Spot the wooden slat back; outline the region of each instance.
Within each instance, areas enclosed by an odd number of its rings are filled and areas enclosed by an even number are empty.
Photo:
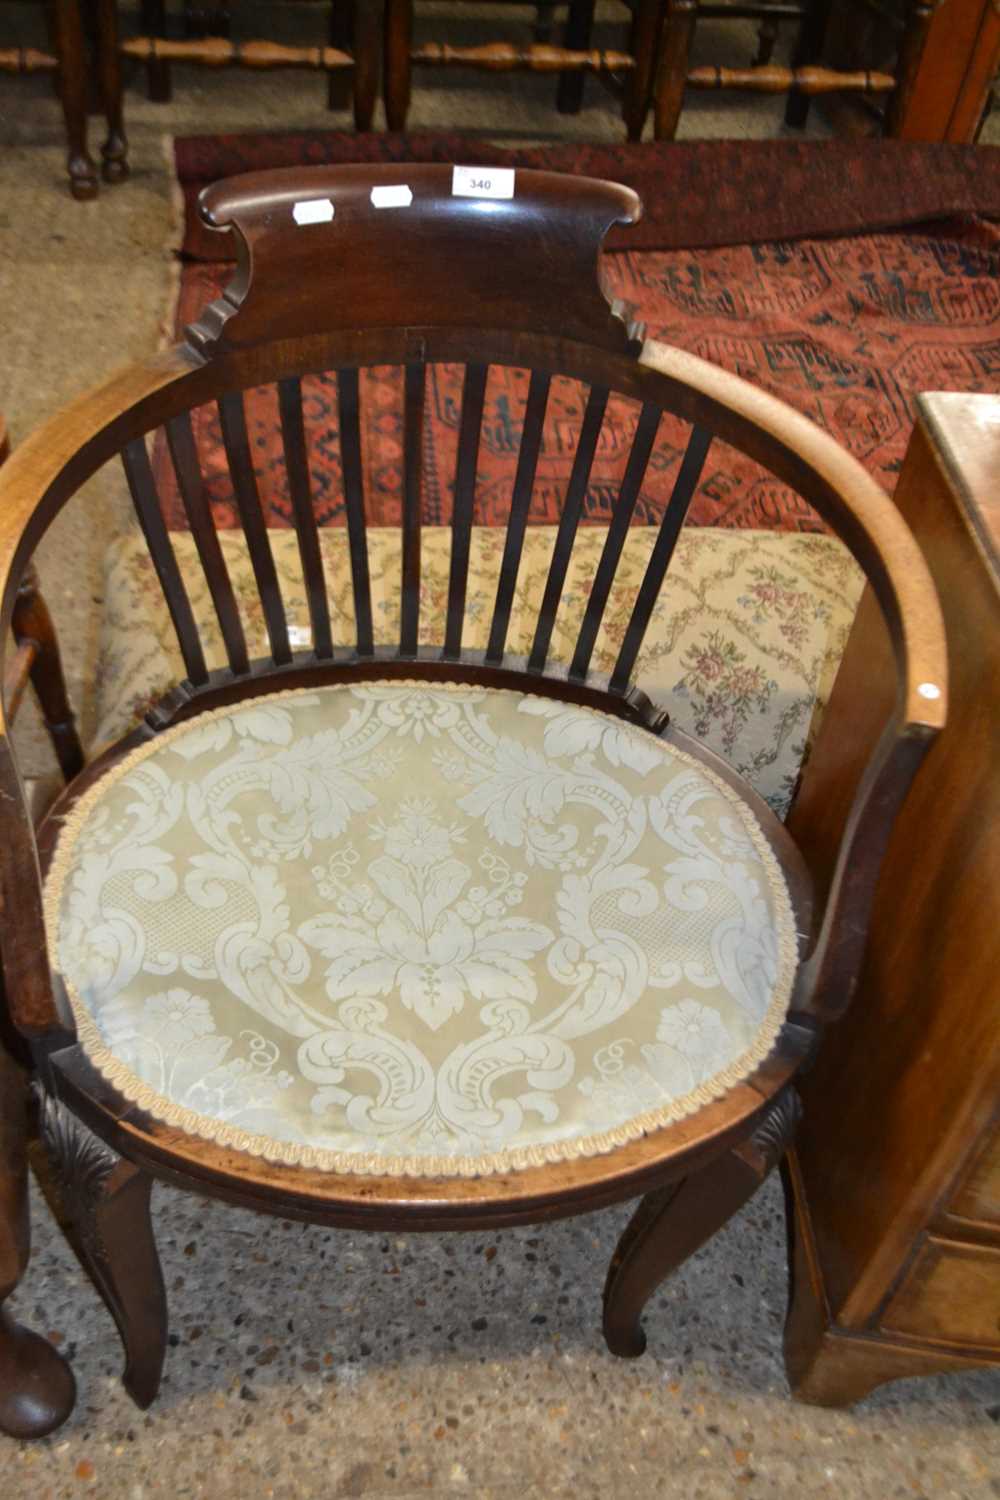
[[[166,428],[167,439],[180,494],[210,592],[224,642],[230,667],[234,674],[243,675],[249,670],[247,646],[230,578],[207,500],[189,411],[167,421]]]
[[[610,683],[612,691],[623,692],[628,688],[639,652],[654,609],[664,583],[677,542],[697,486],[713,435],[701,427],[694,427],[692,431],[669,502],[664,512],[659,531],[626,630]]]
[[[487,662],[500,663],[503,658],[523,545],[524,535],[541,445],[551,378],[543,372],[533,371],[530,380],[504,549],[486,657]]]
[[[343,488],[354,601],[357,655],[370,658],[374,650],[370,576],[365,516],[361,442],[359,374],[355,367],[344,367],[337,371],[338,415]]]
[[[644,403],[640,413],[624,476],[590,594],[570,668],[570,679],[581,680],[586,677],[611,589],[627,536],[629,527],[654,444],[661,416],[661,408],[650,403]]]
[[[303,414],[301,382],[296,376],[280,380],[278,387],[280,417],[288,482],[311,623],[313,649],[318,659],[328,659],[334,654],[328,598],[313,502]]]
[[[202,645],[192,610],[163,519],[145,440],[139,437],[126,444],[122,452],[123,464],[139,522],[151,556],[175,630],[189,680],[197,686],[207,682],[208,674]]]
[[[291,662],[291,651],[283,602],[261,507],[255,472],[253,466],[242,395],[238,391],[221,395],[218,404],[223,440],[238,509],[259,593],[275,666]]]
[[[461,650],[470,557],[470,548],[474,508],[476,475],[488,366],[471,362],[466,368],[464,377],[454,493],[448,602],[443,655],[447,659],[456,659]]]
[[[422,504],[423,432],[426,367],[423,363],[407,363],[404,375],[402,563],[399,654],[408,657],[417,655],[420,603]]]
[[[577,444],[537,623],[528,665],[529,671],[542,672],[545,667],[554,626],[568,571],[594,457],[603,424],[609,393],[605,387],[591,387]]]

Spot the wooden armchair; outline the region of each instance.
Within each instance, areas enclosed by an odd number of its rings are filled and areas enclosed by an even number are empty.
[[[558,74],[557,107],[566,114],[579,111],[583,75],[589,71],[618,86],[622,96],[623,116],[629,140],[639,140],[650,108],[664,0],[628,0],[633,14],[627,51],[592,49],[593,0],[569,0],[563,46],[535,41],[523,47],[500,41],[468,46],[431,43],[415,46],[413,39],[414,0],[384,0],[384,96],[388,129],[404,131],[409,110],[413,65],[475,68],[487,71],[524,71]]]
[[[806,122],[811,98],[820,94],[886,98],[885,131],[889,136],[898,134],[934,10],[927,0],[908,0],[895,69],[892,73],[869,67],[821,67],[832,0],[706,0],[666,0],[655,95],[655,131],[658,139],[672,139],[676,132],[686,88],[788,94],[785,117],[787,126],[802,127]],[[799,27],[790,68],[771,64],[768,32],[762,32],[763,56],[751,67],[734,69],[714,66],[689,67],[690,52],[698,19],[740,19],[749,17],[761,20],[765,27],[798,18]],[[877,0],[860,0],[881,11]]]
[[[26,442],[0,477],[0,559],[5,627],[32,551],[61,508],[102,464],[120,455],[188,676],[69,784],[35,839],[9,737],[0,738],[2,944],[11,1020],[34,1052],[44,1128],[85,1262],[126,1344],[125,1386],[143,1407],[156,1397],[167,1342],[166,1305],[148,1211],[154,1179],[287,1218],[384,1231],[479,1229],[546,1221],[643,1195],[606,1276],[603,1331],[615,1354],[642,1353],[641,1310],[656,1286],[743,1203],[784,1153],[799,1114],[793,1080],[851,996],[881,851],[895,813],[945,713],[945,647],[937,601],[921,556],[894,507],[851,457],[794,411],[695,357],[642,339],[605,300],[595,276],[603,233],[641,210],[631,190],[605,182],[519,170],[505,199],[435,164],[254,173],[206,189],[201,212],[211,227],[235,229],[241,256],[234,280],[173,348],[121,371]],[[895,703],[842,820],[797,843],[728,764],[677,732],[634,680],[638,652],[714,435],[748,453],[808,497],[866,570],[887,622],[895,666]],[[485,386],[491,364],[531,373],[486,650],[468,651],[467,586]],[[506,646],[546,408],[563,376],[587,392],[549,568],[530,591],[533,625],[527,657],[512,659]],[[368,366],[401,366],[396,613],[374,610],[360,405]],[[421,447],[427,367],[439,361],[464,365],[447,577],[436,609],[422,577]],[[634,434],[612,520],[564,663],[549,651],[608,400],[634,402]],[[310,622],[292,638],[264,524],[243,393],[274,387]],[[593,652],[665,412],[690,428],[676,482],[606,677],[592,671]],[[344,509],[343,575],[332,589],[315,522],[303,377],[336,370]],[[211,668],[162,517],[146,441],[163,428],[224,646],[226,665]],[[253,565],[253,597],[235,596],[206,495],[190,414],[208,403],[221,423],[231,491]],[[249,659],[247,610],[266,622],[268,655]],[[823,723],[822,737],[850,735],[852,725]]]

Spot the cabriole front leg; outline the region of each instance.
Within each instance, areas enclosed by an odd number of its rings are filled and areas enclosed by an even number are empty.
[[[604,1291],[603,1335],[611,1352],[622,1357],[637,1357],[646,1350],[646,1337],[640,1322],[646,1303],[663,1281],[722,1227],[746,1203],[781,1158],[793,1138],[801,1107],[795,1090],[789,1086],[779,1094],[747,1140],[696,1173],[645,1196],[627,1226],[612,1259]]]
[[[158,1392],[166,1348],[167,1322],[165,1290],[150,1217],[151,1177],[119,1156],[77,1120],[59,1101],[44,1095],[41,1106],[42,1134],[53,1164],[75,1252],[115,1320],[124,1346],[126,1360],[122,1384],[139,1407],[148,1408]]]

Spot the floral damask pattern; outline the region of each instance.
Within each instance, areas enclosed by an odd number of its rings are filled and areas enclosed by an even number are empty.
[[[770,1049],[785,1012],[796,961],[794,924],[782,875],[758,825],[734,792],[690,757],[621,720],[547,699],[469,687],[392,682],[283,693],[198,718],[141,747],[83,797],[62,834],[45,893],[53,963],[67,984],[85,1051],[126,1096],[180,1127],[272,1158],[341,1170],[472,1174],[604,1150],[692,1111],[743,1078]]]
[[[675,724],[729,760],[781,814],[786,806],[802,755],[833,681],[861,589],[862,574],[836,539],[816,535],[689,528],[683,531],[640,656],[635,678],[651,698],[669,710]],[[158,583],[142,538],[129,536],[109,548],[99,684],[99,743],[115,738],[185,674]],[[630,533],[594,655],[595,671],[611,673],[656,534],[655,528],[637,527]],[[579,532],[551,646],[554,662],[569,662],[607,531],[591,526]],[[504,531],[480,526],[473,531],[464,641],[471,650],[485,647],[504,543]],[[512,655],[528,653],[556,532],[551,526],[528,527],[508,640]],[[400,559],[398,528],[368,532],[375,632],[378,641],[398,640]],[[421,642],[441,643],[448,594],[450,530],[425,526],[422,535]],[[336,644],[352,643],[354,616],[345,532],[326,528],[319,532]],[[310,645],[309,616],[295,534],[287,529],[269,533],[294,647]],[[267,638],[255,582],[241,535],[219,532],[252,654],[264,655]],[[226,662],[219,627],[190,534],[172,534],[210,666]],[[418,721],[405,721],[414,740],[424,733]]]

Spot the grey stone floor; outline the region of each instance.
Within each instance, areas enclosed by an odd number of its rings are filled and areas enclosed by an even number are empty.
[[[340,1235],[222,1209],[158,1187],[155,1213],[171,1306],[172,1336],[163,1391],[149,1414],[136,1411],[119,1386],[120,1352],[114,1328],[39,1201],[34,1206],[34,1257],[14,1307],[70,1353],[80,1386],[78,1407],[63,1431],[33,1446],[0,1440],[0,1495],[14,1497],[265,1497],[556,1496],[647,1497],[818,1496],[969,1500],[1000,1495],[1000,1383],[987,1372],[888,1386],[851,1413],[827,1412],[791,1403],[779,1358],[786,1278],[781,1194],[774,1182],[661,1292],[647,1314],[651,1351],[636,1363],[612,1360],[599,1339],[600,1284],[626,1209],[540,1229],[448,1238]],[[156,343],[168,298],[172,225],[164,133],[349,125],[323,108],[322,83],[302,76],[178,73],[171,106],[149,105],[135,78],[127,98],[133,179],[91,204],[72,204],[64,190],[59,114],[46,81],[0,78],[0,397],[15,443],[74,394]],[[452,126],[499,140],[620,139],[616,116],[595,84],[576,120],[551,112],[552,81],[500,75],[489,80],[431,71],[418,80],[412,127]],[[62,631],[73,688],[89,722],[103,546],[127,518],[120,481],[109,474],[92,482],[42,544],[42,580]],[[781,100],[699,97],[683,116],[681,136],[765,136],[780,130]],[[746,28],[702,27],[698,46],[706,59],[746,63],[754,47]],[[44,744],[30,720],[18,728],[28,770],[46,764]],[[35,24],[7,5],[3,26]]]

